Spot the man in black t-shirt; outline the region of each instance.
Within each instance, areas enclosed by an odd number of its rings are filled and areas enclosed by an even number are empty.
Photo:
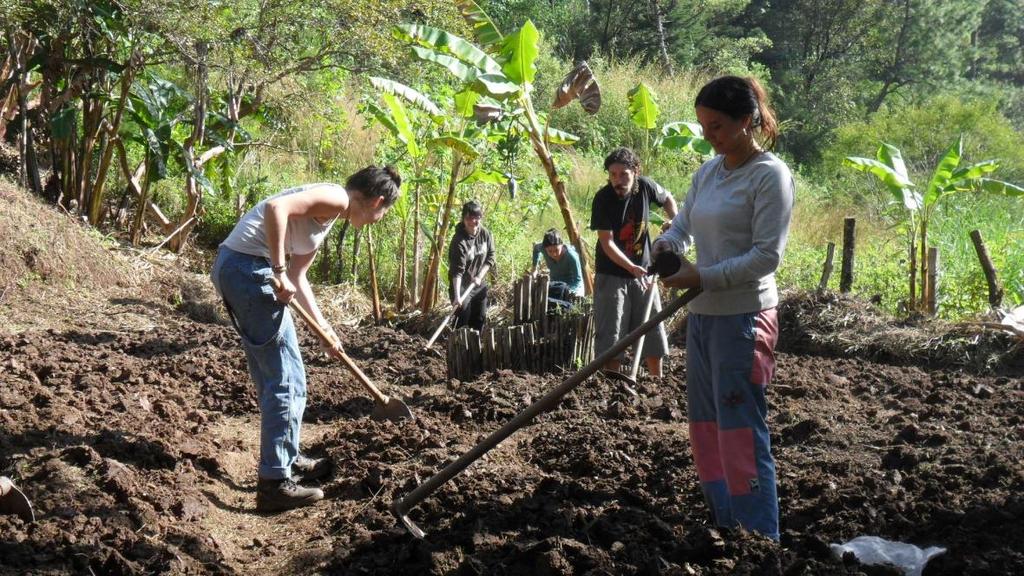
[[[641,161],[630,148],[618,148],[605,159],[604,165],[609,177],[609,184],[598,191],[592,203],[591,229],[598,232],[594,302],[594,314],[596,327],[595,354],[599,355],[642,323],[648,289],[655,289],[646,277],[650,261],[651,236],[649,228],[650,204],[662,207],[670,223],[677,211],[676,202],[667,191],[651,179],[639,175]],[[669,351],[664,325],[660,325],[646,337],[643,351],[649,374],[660,378],[662,357]],[[622,356],[606,363],[605,369],[620,371]],[[661,310],[656,297],[653,311]]]

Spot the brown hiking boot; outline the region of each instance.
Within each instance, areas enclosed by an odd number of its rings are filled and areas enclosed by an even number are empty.
[[[311,481],[323,478],[330,474],[332,467],[332,463],[330,459],[326,458],[310,458],[300,453],[296,458],[291,467],[293,479],[297,482]]]
[[[322,499],[325,494],[318,488],[309,488],[300,486],[291,479],[264,479],[260,478],[257,485],[256,510],[260,512],[278,512],[310,505]]]

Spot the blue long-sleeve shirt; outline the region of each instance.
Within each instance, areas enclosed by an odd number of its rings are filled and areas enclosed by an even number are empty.
[[[768,151],[757,155],[744,164],[732,170],[724,169],[724,156],[718,156],[704,163],[694,175],[682,208],[673,220],[671,228],[658,239],[668,240],[676,252],[683,252],[693,243],[696,248],[696,262],[703,292],[688,305],[692,312],[714,315],[749,313],[773,307],[779,302],[774,273],[779,265],[787,242],[795,189],[793,178],[785,163]]]
[[[551,280],[564,282],[575,295],[583,296],[584,292],[582,273],[579,257],[574,247],[568,244],[563,244],[565,250],[560,260],[556,261],[547,254],[543,247],[542,243],[535,243],[533,249],[533,266],[536,267],[539,263],[542,256],[549,270]]]

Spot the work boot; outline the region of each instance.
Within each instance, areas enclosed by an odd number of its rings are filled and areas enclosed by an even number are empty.
[[[326,477],[331,472],[332,466],[332,462],[327,458],[310,458],[300,453],[296,458],[291,467],[293,479],[298,482],[317,480]]]
[[[324,498],[324,493],[318,488],[309,488],[300,486],[292,479],[267,479],[259,478],[257,487],[256,508],[258,512],[277,512],[310,505]]]

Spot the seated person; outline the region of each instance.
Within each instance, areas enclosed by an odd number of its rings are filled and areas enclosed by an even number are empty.
[[[541,242],[534,245],[533,252],[533,266],[532,273],[536,274],[542,255],[549,272],[550,277],[549,292],[549,308],[555,306],[568,307],[573,299],[584,296],[583,280],[579,256],[574,247],[563,243],[558,231],[553,228],[546,232]]]

